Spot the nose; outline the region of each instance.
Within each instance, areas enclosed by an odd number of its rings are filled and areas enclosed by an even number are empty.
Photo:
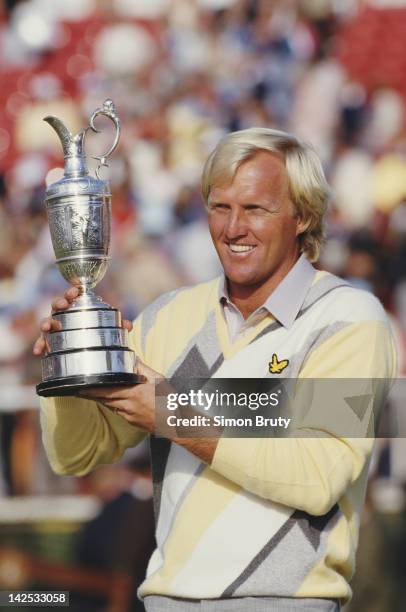
[[[246,236],[248,231],[247,225],[243,212],[237,209],[233,209],[228,216],[226,225],[225,226],[225,239],[231,241]]]

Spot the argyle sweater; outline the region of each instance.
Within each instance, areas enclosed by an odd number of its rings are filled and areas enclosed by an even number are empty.
[[[321,432],[311,421],[299,438],[220,438],[211,466],[206,465],[188,451],[164,438],[151,437],[155,499],[157,547],[150,561],[146,579],[140,589],[140,596],[155,594],[194,599],[255,596],[314,597],[349,599],[360,516],[366,487],[368,466],[374,440],[366,437],[341,437],[334,429],[334,421]],[[395,349],[386,316],[378,300],[369,293],[348,286],[344,281],[324,272],[317,272],[293,325],[286,329],[269,314],[243,337],[231,344],[219,299],[219,279],[164,295],[145,310],[136,321],[131,336],[132,347],[145,363],[168,378],[261,378],[269,376],[269,361],[274,353],[290,362],[279,376],[305,378],[392,378],[395,374]],[[75,398],[53,398],[42,401],[43,440],[52,466],[57,473],[84,474],[98,465],[119,459],[126,448],[137,443],[145,434],[107,409],[92,402]],[[354,428],[368,434],[371,418],[369,411],[353,410]],[[344,409],[328,403],[326,412]]]

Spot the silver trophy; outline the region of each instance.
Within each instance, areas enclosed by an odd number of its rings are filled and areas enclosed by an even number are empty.
[[[64,177],[47,188],[45,199],[52,241],[58,267],[65,280],[81,289],[81,294],[66,311],[52,313],[52,317],[61,323],[61,331],[46,333],[47,354],[42,358],[42,382],[36,387],[38,395],[47,396],[73,395],[79,388],[101,385],[106,386],[142,383],[144,378],[134,373],[136,358],[134,352],[128,348],[128,331],[121,326],[121,313],[106,303],[94,293],[93,288],[104,276],[109,258],[111,215],[111,195],[108,181],[100,179],[99,173],[101,166],[107,166],[107,159],[117,146],[120,135],[120,123],[112,100],[106,100],[101,108],[96,109],[90,119],[89,126],[74,137],[59,118],[49,116],[44,119],[56,131],[62,144],[65,162]],[[98,115],[104,115],[114,123],[116,131],[114,141],[108,152],[96,158],[99,162],[95,177],[89,175],[84,150],[85,138],[88,130],[99,132],[93,123]]]

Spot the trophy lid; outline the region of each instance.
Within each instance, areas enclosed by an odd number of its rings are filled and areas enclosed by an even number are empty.
[[[63,178],[47,187],[46,192],[46,202],[69,195],[90,195],[107,196],[111,195],[108,181],[101,179],[99,173],[101,167],[108,167],[107,159],[116,148],[120,135],[120,123],[113,101],[107,98],[101,108],[96,109],[90,118],[89,126],[74,136],[59,118],[47,115],[44,119],[56,132],[61,142],[63,150],[65,165]],[[100,132],[93,123],[98,115],[103,115],[109,118],[114,124],[116,128],[115,138],[113,144],[105,154],[94,157],[100,162],[95,172],[96,177],[90,176],[87,168],[86,155],[84,148],[87,131],[90,129],[94,132]]]

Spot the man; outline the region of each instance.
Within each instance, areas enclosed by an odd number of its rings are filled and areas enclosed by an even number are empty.
[[[98,465],[119,459],[125,449],[154,431],[154,379],[158,373],[167,378],[261,378],[273,376],[307,378],[389,378],[395,375],[395,355],[388,323],[380,303],[370,294],[351,287],[339,278],[315,270],[309,262],[317,260],[323,233],[322,222],[329,192],[317,155],[291,135],[273,130],[256,128],[226,135],[208,159],[203,174],[203,195],[207,205],[209,229],[224,270],[223,278],[163,295],[137,318],[131,335],[132,346],[142,361],[139,371],[147,376],[149,382],[135,387],[85,390],[83,398],[56,398],[42,402],[43,438],[52,467],[60,474],[84,474]],[[255,611],[339,610],[339,602],[349,599],[359,520],[366,484],[368,464],[373,444],[372,438],[340,436],[334,429],[313,425],[294,438],[178,438],[169,432],[168,438],[150,437],[154,473],[157,546],[140,592],[148,611],[227,610]],[[64,309],[78,294],[74,288],[53,303],[54,309]],[[41,326],[44,332],[58,328],[54,321],[46,319]],[[40,355],[44,349],[44,340],[40,337],[33,350]],[[283,370],[273,374],[276,364],[283,364]]]

